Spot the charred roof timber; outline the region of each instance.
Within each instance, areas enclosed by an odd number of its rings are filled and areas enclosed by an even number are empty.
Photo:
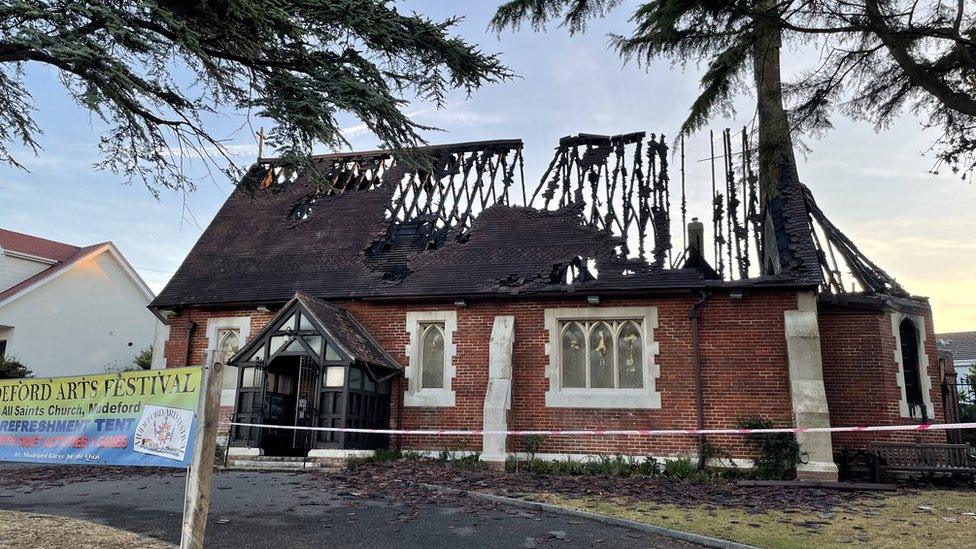
[[[273,159],[262,159],[226,202],[153,306],[160,309],[192,304],[286,302],[298,291],[323,299],[466,298],[495,295],[550,295],[579,290],[589,295],[726,286],[770,285],[817,286],[832,292],[845,291],[835,256],[839,254],[864,292],[904,295],[904,290],[860,252],[823,214],[806,188],[796,181],[780,182],[780,196],[768,201],[758,196],[747,132],[736,138],[728,129],[721,136],[721,155],[711,154],[711,163],[721,159],[723,175],[713,179],[712,208],[713,254],[705,253],[704,225],[695,219],[686,233],[688,207],[684,141],[677,156],[670,153],[665,136],[638,132],[616,135],[579,134],[562,138],[530,198],[526,193],[521,140],[502,140],[429,146],[395,153],[381,150],[313,156],[314,173],[298,173]],[[673,198],[669,163],[674,155],[680,160],[680,200]],[[683,238],[677,252],[672,241],[672,207],[679,209]]]

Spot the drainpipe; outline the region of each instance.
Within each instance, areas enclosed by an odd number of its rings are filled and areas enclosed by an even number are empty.
[[[702,377],[702,363],[700,345],[700,328],[701,308],[709,298],[709,294],[703,291],[700,298],[691,308],[688,313],[688,317],[692,320],[694,373],[695,389],[695,397],[697,420],[697,429],[703,430],[705,426],[704,421],[704,411]],[[705,435],[698,434],[698,469],[703,470],[705,466]]]
[[[187,312],[188,316],[187,341],[184,362],[184,366],[190,366],[191,355],[192,349],[192,338],[198,326],[198,324],[189,319],[191,313]]]

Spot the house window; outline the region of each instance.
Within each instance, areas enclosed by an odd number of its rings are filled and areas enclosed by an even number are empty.
[[[235,317],[213,317],[208,319],[207,323],[206,332],[208,343],[208,356],[212,356],[213,360],[223,361],[224,366],[221,382],[221,391],[220,406],[235,406],[239,372],[237,367],[227,365],[226,361],[236,354],[247,341],[250,334],[251,319],[247,316],[237,316]]]
[[[0,359],[4,358],[6,352],[7,342],[6,340],[0,340]]]
[[[563,388],[599,388],[606,389],[621,388],[628,389],[641,388],[643,384],[642,334],[638,324],[631,320],[601,320],[596,322],[584,321],[562,321],[561,378]]]
[[[435,323],[431,324],[421,324],[421,330],[422,334],[421,339],[420,359],[421,369],[421,389],[428,389],[433,388],[440,389],[444,388],[444,329],[443,324]]]
[[[912,321],[906,318],[901,322],[900,327],[901,351],[903,363],[906,397],[911,408],[918,408],[924,404],[919,375],[919,360],[917,329]]]
[[[240,347],[240,338],[238,329],[219,329],[217,335],[217,349],[220,360],[225,361],[237,353]],[[234,366],[225,365],[223,373],[222,384],[222,390],[227,389],[233,390],[236,389],[238,374],[238,369]]]
[[[456,351],[453,339],[457,326],[457,311],[450,311],[427,311],[407,313],[406,326],[410,339],[406,349],[408,362],[405,373],[408,382],[404,402],[404,406],[421,407],[449,407],[455,405],[455,394],[451,387],[455,373],[454,358]]]
[[[655,389],[655,380],[659,374],[654,358],[658,351],[658,344],[653,341],[653,331],[657,326],[656,307],[602,307],[598,308],[570,308],[550,309],[545,311],[546,328],[549,332],[549,343],[546,349],[551,361],[546,373],[550,383],[550,390],[545,394],[548,407],[591,408],[660,408],[660,394]]]
[[[931,380],[928,374],[929,360],[924,346],[925,332],[925,321],[923,316],[894,313],[892,317],[892,330],[896,345],[894,353],[898,368],[896,380],[900,393],[899,411],[902,417],[919,419],[925,421],[933,420],[934,407],[931,401]]]

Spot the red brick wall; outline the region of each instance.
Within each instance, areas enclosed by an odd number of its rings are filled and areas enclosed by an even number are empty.
[[[819,316],[825,385],[832,426],[917,424],[918,420],[901,417],[899,407],[901,396],[896,377],[899,370],[895,357],[895,336],[892,331],[890,313],[850,310],[821,310]],[[944,433],[891,432],[887,433],[834,433],[833,446],[835,451],[864,448],[869,441],[946,442]],[[929,358],[928,374],[933,382],[930,397],[935,409],[935,421],[942,421],[943,415],[936,341],[933,328],[931,310],[924,313],[926,333],[925,351]]]
[[[457,399],[455,408],[397,408],[405,383],[393,394],[390,425],[397,426],[400,411],[405,428],[481,428],[487,376],[490,333],[495,315],[515,316],[514,378],[510,427],[514,429],[569,429],[694,428],[696,423],[692,326],[687,314],[698,295],[680,294],[626,300],[604,299],[601,306],[658,306],[658,327],[653,334],[661,349],[656,357],[660,373],[655,385],[662,398],[661,410],[639,410],[545,408],[545,394],[550,388],[544,371],[549,361],[544,349],[549,337],[544,325],[544,309],[558,307],[587,307],[583,297],[574,300],[477,302],[458,309],[458,328],[454,335],[456,376],[452,384]],[[702,307],[701,330],[706,428],[734,427],[739,417],[761,414],[786,427],[792,423],[783,311],[796,308],[796,294],[790,290],[748,293],[743,300],[730,300],[727,295],[715,295]],[[695,437],[662,437],[651,440],[641,437],[547,438],[540,452],[549,453],[613,453],[667,455],[694,453],[696,445]],[[380,304],[353,302],[340,304],[353,312],[387,351],[406,366],[405,348],[410,338],[405,326],[407,311],[456,309],[453,303],[425,304]],[[169,367],[184,365],[188,321],[199,323],[191,342],[191,364],[202,363],[206,340],[206,320],[211,317],[251,316],[251,336],[255,336],[274,314],[255,310],[207,310],[194,308],[172,318],[167,354]],[[401,444],[408,448],[480,450],[481,437],[404,437]],[[747,456],[741,435],[717,436],[709,440],[739,457]],[[520,442],[510,439],[510,450],[521,450]]]
[[[210,318],[233,317],[250,317],[251,321],[249,338],[255,336],[270,320],[274,315],[274,311],[260,312],[255,307],[246,309],[208,308],[190,308],[169,319],[170,333],[164,352],[167,367],[179,367],[189,365],[203,365],[205,360],[205,352],[209,346],[207,335],[207,322]],[[229,422],[233,414],[233,406],[221,406],[220,411],[220,423]],[[222,436],[229,431],[229,426],[220,425],[217,432]],[[187,347],[188,337],[191,345],[188,363],[187,361]],[[197,324],[191,331],[191,322]]]
[[[274,315],[274,311],[266,312],[261,312],[254,308],[243,309],[211,308],[198,308],[194,307],[184,311],[170,319],[170,335],[165,347],[165,354],[167,367],[178,367],[190,365],[200,365],[204,364],[206,349],[210,346],[207,337],[207,321],[211,318],[234,317],[250,317],[250,337],[256,335],[270,320]],[[192,331],[190,338],[191,345],[189,362],[186,361],[188,336],[190,332],[191,322],[198,324]]]

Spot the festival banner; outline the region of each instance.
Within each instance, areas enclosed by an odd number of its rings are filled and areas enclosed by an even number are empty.
[[[191,460],[203,371],[197,367],[153,370],[73,377],[0,380],[0,461],[44,463],[178,467],[186,467]]]

